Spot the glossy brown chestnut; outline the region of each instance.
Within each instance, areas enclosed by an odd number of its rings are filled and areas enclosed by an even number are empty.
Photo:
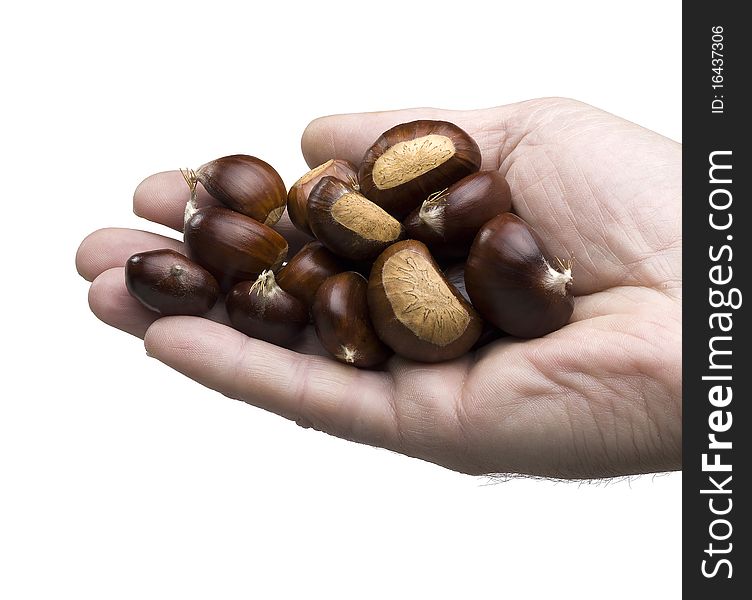
[[[255,281],[247,281],[239,283],[232,288],[226,297],[226,306],[229,318],[233,327],[251,337],[282,346],[288,345],[296,338],[309,322],[308,309],[301,301],[286,292],[277,285],[274,274],[270,269],[261,273]]]
[[[212,308],[220,293],[219,286],[215,278],[206,270],[183,255],[171,249],[162,249],[133,254],[125,264],[125,282],[129,293],[146,307],[163,315],[202,315]]]
[[[276,224],[285,210],[287,195],[285,184],[275,169],[263,160],[249,155],[238,154],[219,158],[204,164],[195,171],[188,170],[183,172],[192,192],[192,198],[186,210],[186,221],[195,209],[195,186],[197,181],[201,183],[210,195],[231,209],[270,226]]]
[[[301,231],[309,235],[313,235],[308,222],[307,202],[311,191],[324,176],[331,176],[351,185],[356,191],[360,188],[357,182],[357,168],[351,162],[341,159],[332,159],[311,170],[296,181],[288,192],[287,201],[288,214],[293,225]]]
[[[426,362],[435,362],[453,359],[467,352],[476,342],[481,332],[482,322],[473,308],[452,285],[448,283],[424,244],[414,240],[406,240],[395,244],[386,249],[374,263],[368,283],[368,301],[372,323],[381,340],[402,356],[414,360]]]
[[[417,208],[411,213],[403,223],[408,237],[426,243],[434,256],[442,258],[464,258],[468,253],[475,236],[482,226],[492,218],[511,209],[511,195],[509,186],[503,175],[497,171],[483,171],[469,175],[448,188],[432,194]]]
[[[468,175],[479,170],[481,163],[481,155],[478,145],[464,130],[449,122],[429,120],[420,120],[398,125],[383,133],[367,151],[360,166],[358,178],[362,193],[395,217],[402,219],[431,194],[448,187]]]
[[[564,326],[568,321],[573,311],[574,301],[569,289],[572,280],[571,265],[558,261],[554,263],[544,254],[541,240],[534,230],[521,218],[511,213],[505,213],[494,218],[481,228],[470,250],[465,269],[466,287],[473,304],[484,318],[511,335],[526,338],[542,336]],[[562,270],[555,269],[552,264],[557,264]]]
[[[401,224],[381,208],[356,191],[349,185],[331,176],[324,176],[310,192],[308,204],[308,214],[310,227],[319,241],[340,257],[353,260],[367,260],[373,258],[389,245],[402,238],[403,230]]]
[[[254,280],[263,270],[278,268],[286,258],[288,246],[284,238],[274,230],[249,217],[224,207],[210,206],[199,209],[186,223],[184,229],[184,239],[190,258],[204,267],[216,277],[222,290],[226,291],[239,281]]]
[[[457,290],[467,302],[471,302],[470,298],[467,292],[464,275],[464,270],[465,266],[464,263],[454,263],[443,270],[444,275],[447,282],[454,286]]]
[[[276,281],[281,288],[299,299],[309,308],[313,303],[315,295],[319,287],[328,278],[346,269],[341,261],[319,241],[314,240],[305,245],[277,274]]]
[[[323,347],[339,361],[359,367],[373,367],[383,362],[391,355],[391,351],[379,339],[373,327],[369,314],[367,300],[367,291],[368,285],[366,279],[358,273],[350,271],[329,277],[321,286],[316,295],[312,310],[316,333]]]
[[[444,270],[444,274],[447,281],[456,288],[467,302],[472,303],[466,289],[464,274],[465,263],[455,263]],[[484,319],[480,336],[470,350],[475,350],[482,347],[495,340],[505,336],[506,334]]]

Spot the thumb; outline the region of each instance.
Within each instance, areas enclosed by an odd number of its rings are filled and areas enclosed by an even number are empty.
[[[306,128],[302,136],[301,147],[306,162],[312,168],[333,158],[346,159],[359,166],[366,151],[383,132],[398,124],[421,119],[450,121],[465,130],[479,144],[483,159],[482,169],[498,169],[501,162],[501,151],[510,132],[520,127],[510,127],[511,122],[527,103],[521,103],[486,109],[466,111],[457,111],[432,108],[418,108],[381,112],[344,114],[327,116],[313,120]]]

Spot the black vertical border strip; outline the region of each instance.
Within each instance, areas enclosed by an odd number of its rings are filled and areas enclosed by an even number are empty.
[[[745,257],[752,256],[750,217],[752,164],[750,120],[747,115],[752,108],[748,87],[750,28],[741,11],[745,3],[714,1],[683,3],[683,302],[683,550],[683,596],[719,599],[752,598],[752,552],[748,512],[752,511],[750,471],[749,466],[752,453],[752,397],[749,384],[752,372],[747,345],[752,343],[749,314],[752,309],[751,263]],[[742,307],[733,311],[732,374],[733,399],[727,408],[732,414],[732,428],[717,438],[733,441],[733,449],[721,452],[723,462],[731,462],[733,470],[728,473],[710,473],[702,471],[702,453],[716,453],[708,449],[710,429],[708,419],[715,407],[708,402],[708,391],[715,383],[701,380],[708,373],[709,339],[723,332],[711,330],[709,320],[712,312],[731,309],[712,309],[709,303],[709,287],[727,291],[734,286],[742,292]],[[728,231],[720,232],[709,227],[710,191],[723,186],[733,194],[733,202],[728,210],[733,216],[733,224]],[[727,243],[733,245],[733,267],[733,281],[724,287],[710,283],[709,270],[714,263],[709,256],[709,246],[717,248]],[[715,150],[732,150],[732,184],[711,186],[709,175],[709,154]],[[713,90],[711,57],[713,26],[723,25],[724,89]],[[712,540],[710,530],[713,520],[727,518],[734,529],[726,541]],[[714,488],[708,477],[714,475],[719,482],[732,474],[731,495],[700,494],[700,490]],[[733,567],[732,577],[727,579],[728,569],[722,566],[715,577],[707,578],[702,574],[702,561],[707,559],[706,570],[712,572],[721,558],[729,558]],[[718,516],[710,512],[709,499],[716,498],[717,508],[723,508],[730,496],[734,505],[728,515]],[[713,114],[711,104],[716,95],[722,95],[724,114]],[[733,548],[728,554],[707,554],[711,543],[715,549]],[[719,524],[715,533],[725,535],[725,525]]]

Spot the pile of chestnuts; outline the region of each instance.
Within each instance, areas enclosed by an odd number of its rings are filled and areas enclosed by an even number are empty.
[[[551,260],[534,230],[512,211],[510,185],[498,171],[481,171],[481,154],[477,143],[464,131],[448,121],[417,120],[390,128],[368,149],[360,165],[333,158],[305,174],[287,191],[279,174],[266,162],[248,155],[225,156],[183,173],[192,195],[185,209],[184,239],[187,256],[166,249],[139,253],[129,258],[125,270],[127,290],[146,307],[163,315],[204,315],[222,296],[231,325],[249,336],[288,347],[312,321],[321,344],[336,360],[359,367],[378,367],[394,354],[428,363],[454,359],[505,334],[525,338],[543,336],[567,324],[573,310],[571,263]],[[288,260],[288,242],[273,227],[286,209],[294,227],[314,238]],[[220,204],[198,208],[196,188],[200,183]]]

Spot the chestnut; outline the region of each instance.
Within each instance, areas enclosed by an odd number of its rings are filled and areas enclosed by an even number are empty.
[[[211,196],[220,201],[227,207],[269,226],[276,224],[282,215],[286,206],[287,194],[285,184],[276,170],[266,162],[253,156],[238,154],[218,158],[203,165],[195,171],[189,169],[182,172],[191,190],[191,198],[186,209],[186,222],[196,209],[195,192],[196,182],[200,182]]]
[[[323,347],[339,361],[358,367],[374,367],[385,361],[391,354],[390,350],[381,342],[374,329],[368,312],[367,295],[368,284],[365,278],[357,272],[348,271],[329,277],[319,288],[315,296],[312,311],[316,333]]]
[[[448,283],[455,287],[457,290],[467,302],[471,302],[470,298],[467,292],[465,283],[464,270],[465,266],[464,263],[456,263],[447,267],[443,270],[444,276]]]
[[[467,302],[471,302],[469,295],[466,289],[464,271],[465,267],[465,263],[456,263],[444,269],[444,274],[447,281],[456,288],[462,296]],[[472,346],[471,350],[475,350],[488,344],[489,343],[506,335],[505,333],[484,319],[481,333],[476,343]]]
[[[481,165],[481,154],[477,143],[463,130],[453,123],[433,120],[418,120],[395,126],[382,134],[366,152],[359,169],[358,178],[361,192],[372,201],[394,216],[401,220],[430,194],[448,187],[468,175],[479,170]]]
[[[305,245],[290,261],[281,268],[276,277],[276,281],[281,288],[299,299],[309,308],[313,303],[314,297],[320,285],[329,277],[346,269],[340,260],[319,241],[314,240]]]
[[[406,240],[392,245],[381,254],[374,263],[368,283],[368,303],[373,324],[379,338],[404,358],[426,362],[435,362],[453,359],[467,352],[476,342],[481,332],[482,321],[470,303],[466,301],[455,287],[449,284],[423,243],[413,240]]]
[[[411,212],[403,224],[409,237],[426,243],[434,256],[441,258],[464,258],[467,254],[475,236],[481,227],[492,218],[511,209],[511,195],[509,186],[503,175],[497,171],[482,171],[467,176],[444,190],[429,195],[420,206]]]
[[[199,316],[209,311],[217,301],[220,291],[217,281],[209,272],[183,255],[171,249],[160,249],[133,254],[125,264],[125,283],[130,294],[146,307],[163,315],[188,315]]]
[[[273,271],[265,269],[254,282],[248,281],[240,282],[231,289],[226,298],[226,305],[228,316],[233,327],[251,337],[282,346],[290,344],[309,323],[308,309],[301,301],[286,292],[277,285]]]
[[[353,260],[366,260],[374,258],[382,250],[402,237],[403,231],[401,224],[396,219],[345,183],[331,176],[324,176],[311,191],[308,202],[308,216],[310,226],[317,239],[338,256]]]
[[[330,160],[312,169],[295,182],[288,192],[287,199],[287,206],[288,214],[293,225],[301,231],[309,235],[313,235],[308,222],[307,204],[310,193],[314,186],[325,176],[332,176],[351,185],[356,190],[360,189],[357,180],[357,168],[351,162],[341,159],[330,159]]]
[[[197,210],[193,216],[186,222],[184,229],[184,239],[189,257],[204,267],[216,277],[223,291],[227,291],[233,285],[241,281],[255,279],[264,269],[276,269],[286,258],[288,247],[286,240],[273,229],[251,218],[224,207],[216,206],[208,206]]]
[[[543,251],[543,246],[537,233],[521,218],[511,213],[504,213],[492,219],[481,228],[472,245],[465,268],[465,279],[467,290],[473,304],[484,318],[511,335],[524,338],[539,337],[558,329],[567,323],[573,311],[574,301],[569,291],[572,280],[571,263],[557,261],[561,271],[551,266],[552,262]]]

